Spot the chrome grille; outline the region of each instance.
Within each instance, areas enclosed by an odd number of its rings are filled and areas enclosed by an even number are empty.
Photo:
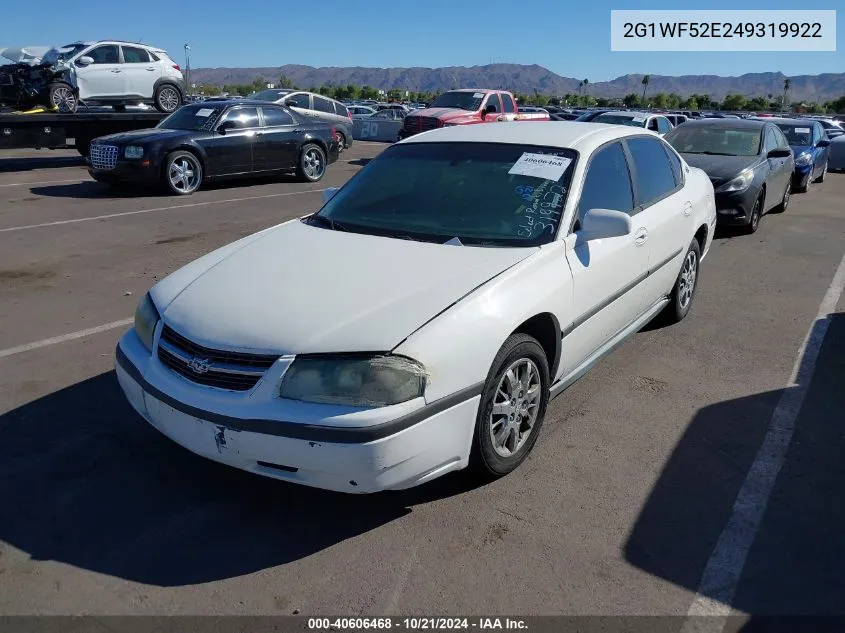
[[[407,116],[404,120],[404,126],[406,130],[416,133],[438,128],[441,127],[441,121],[435,117],[417,116]]]
[[[158,358],[165,366],[186,379],[198,384],[234,391],[246,391],[254,387],[266,371],[279,357],[278,355],[264,355],[215,350],[201,346],[184,337],[165,324],[159,341]]]
[[[118,155],[118,147],[113,145],[108,145],[93,143],[90,146],[90,158],[91,164],[95,169],[106,170],[110,170],[116,167]]]

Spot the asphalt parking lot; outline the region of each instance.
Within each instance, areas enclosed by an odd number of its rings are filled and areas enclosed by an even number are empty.
[[[645,329],[552,403],[533,456],[515,473],[487,486],[475,486],[458,474],[412,491],[362,497],[325,493],[250,475],[194,456],[157,433],[130,410],[113,376],[114,348],[143,293],[158,279],[198,256],[250,233],[318,208],[322,188],[342,184],[385,146],[357,142],[317,185],[278,179],[225,183],[183,199],[139,191],[119,195],[92,181],[72,151],[0,152],[0,612],[7,614],[687,614],[692,605],[713,614],[712,598],[728,596],[739,613],[842,614],[845,512],[845,301],[831,287],[845,252],[845,174],[831,174],[807,194],[794,196],[787,213],[766,216],[754,236],[719,235],[705,261],[691,315],[677,327]],[[794,365],[800,367],[797,386],[789,386]]]

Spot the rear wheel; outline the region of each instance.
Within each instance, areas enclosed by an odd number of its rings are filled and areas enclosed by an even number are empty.
[[[549,398],[549,370],[546,355],[537,340],[525,334],[513,334],[506,340],[493,361],[481,397],[478,410],[470,463],[472,470],[486,478],[492,479],[503,476],[517,468],[526,458],[537,440],[544,418]]]
[[[339,147],[339,152],[343,152],[346,147],[346,137],[344,133],[340,131],[335,131],[335,138],[338,143]]]
[[[180,107],[182,101],[180,92],[177,87],[171,84],[164,84],[157,88],[154,98],[156,109],[164,113],[171,113]]]
[[[78,100],[74,91],[70,84],[63,82],[52,82],[49,87],[49,96],[50,104],[56,108],[60,113],[75,113],[78,107]]]
[[[302,148],[297,168],[297,174],[301,180],[308,182],[319,182],[323,177],[326,170],[326,155],[322,148],[317,145],[308,143]]]
[[[169,192],[179,195],[188,195],[193,193],[201,186],[203,177],[203,170],[201,162],[193,153],[186,151],[175,151],[167,156],[163,171],[163,183]]]
[[[686,317],[691,307],[697,285],[701,253],[698,241],[693,239],[684,258],[682,266],[670,296],[670,302],[666,307],[663,314],[668,324],[678,323]]]

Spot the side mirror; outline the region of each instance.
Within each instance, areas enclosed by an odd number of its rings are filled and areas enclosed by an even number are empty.
[[[338,192],[340,188],[336,187],[331,187],[323,190],[322,199],[324,205],[335,196],[334,195]]]
[[[83,67],[90,65],[94,63],[94,59],[89,56],[82,56],[76,60],[76,64]]]
[[[487,115],[495,112],[496,111],[495,106],[491,104],[492,105],[487,105],[483,110],[481,114],[482,119],[486,118]]]
[[[767,154],[767,158],[773,159],[776,158],[786,158],[793,155],[792,150],[787,148],[776,148],[771,150]]]
[[[822,148],[830,146],[831,142],[829,139],[823,139],[825,138],[821,139],[820,139],[816,145],[816,147]]]
[[[581,222],[580,234],[585,241],[625,236],[631,233],[633,229],[631,216],[621,211],[606,209],[590,209],[585,214]]]
[[[284,105],[291,107],[298,107],[298,102],[294,99],[288,99],[284,101]]]
[[[236,122],[232,120],[227,120],[229,121],[225,121],[218,126],[216,130],[219,134],[224,135],[228,132],[227,131],[234,128],[236,124]]]

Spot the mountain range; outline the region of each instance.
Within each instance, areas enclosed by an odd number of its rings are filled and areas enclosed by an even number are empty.
[[[191,70],[191,82],[198,84],[248,84],[260,77],[276,84],[283,75],[291,79],[296,86],[306,89],[323,85],[366,85],[385,90],[396,88],[418,91],[439,91],[457,87],[504,88],[523,93],[539,92],[551,96],[577,92],[580,80],[559,75],[539,65],[491,64],[485,66],[430,68],[313,67],[302,65],[287,65],[275,67],[235,68],[200,68]],[[741,94],[749,98],[768,95],[781,96],[786,75],[779,72],[745,74],[740,76],[694,75],[671,76],[651,75],[647,93],[673,92],[685,97],[691,94],[709,94],[713,99],[721,100],[728,94]],[[810,101],[825,102],[845,95],[845,73],[791,76],[790,101]],[[609,81],[589,83],[586,90],[594,97],[621,97],[629,93],[641,94],[643,74],[628,74]]]

